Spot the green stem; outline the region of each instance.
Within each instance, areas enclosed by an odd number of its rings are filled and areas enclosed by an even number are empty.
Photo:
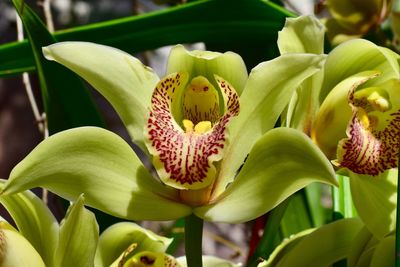
[[[397,209],[396,216],[396,238],[395,251],[396,251],[395,258],[395,265],[396,267],[400,267],[400,210],[398,204],[399,202],[400,204],[400,185],[399,181],[400,177],[400,171],[398,171],[397,190],[397,204],[396,211]],[[400,167],[400,156],[399,158],[398,167]]]
[[[203,220],[199,218],[193,214],[185,217],[185,247],[187,266],[190,267],[202,267],[202,244],[203,224]]]

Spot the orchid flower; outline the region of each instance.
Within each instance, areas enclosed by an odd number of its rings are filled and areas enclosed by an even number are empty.
[[[69,208],[65,217],[60,224],[43,201],[30,191],[25,191],[16,194],[0,197],[0,202],[8,211],[17,227],[18,231],[14,229],[5,222],[0,222],[0,233],[1,237],[0,254],[0,265],[5,267],[24,266],[30,267],[51,266],[57,267],[68,266],[93,266],[99,231],[97,223],[94,214],[83,206],[84,197],[80,196]],[[4,187],[5,180],[0,180],[0,188]]]
[[[327,7],[332,17],[326,20],[325,24],[327,28],[327,36],[334,45],[337,45],[351,39],[363,37],[364,35],[380,26],[387,18],[390,14],[393,2],[392,0],[366,0],[362,1],[356,0],[326,0]]]
[[[205,51],[188,51],[181,46],[173,47],[169,58],[167,75],[160,80],[153,71],[131,56],[117,49],[97,44],[80,42],[64,42],[44,48],[46,58],[59,62],[76,72],[90,83],[110,101],[126,126],[132,138],[152,161],[158,175],[154,178],[128,144],[122,138],[111,132],[97,127],[85,127],[68,130],[54,135],[43,141],[21,162],[13,170],[2,194],[10,194],[41,185],[67,199],[72,199],[84,192],[87,205],[91,206],[118,217],[134,220],[170,220],[194,214],[199,217],[211,221],[238,223],[253,219],[267,212],[293,193],[314,181],[335,184],[333,168],[318,148],[303,134],[292,129],[282,128],[271,130],[294,90],[303,80],[318,71],[325,56],[301,54],[286,55],[261,64],[254,68],[248,78],[244,63],[240,56],[232,52],[220,53]],[[249,153],[246,163],[240,168]]]
[[[397,169],[400,129],[399,115],[400,111],[399,93],[400,87],[400,74],[398,62],[399,55],[386,48],[380,47],[366,40],[357,39],[343,43],[330,52],[322,70],[305,81],[292,98],[286,113],[285,121],[287,126],[302,130],[309,135],[336,167],[339,174],[349,176],[353,200],[359,214],[370,231],[380,238],[391,232],[395,226],[395,220]],[[324,27],[313,17],[301,17],[297,19],[288,19],[286,26],[280,33],[278,43],[282,54],[291,53],[304,53],[323,54],[323,45]],[[300,35],[300,29],[307,34]],[[285,45],[290,38],[290,46]],[[377,216],[370,216],[373,212]]]

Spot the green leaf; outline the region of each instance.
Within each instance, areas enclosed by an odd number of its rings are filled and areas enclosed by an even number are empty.
[[[73,205],[71,205],[67,212],[67,214],[60,226],[60,234],[58,246],[54,256],[55,258],[55,266],[59,267],[66,266],[64,267],[79,266],[93,266],[94,259],[99,233],[98,225],[96,221],[95,215],[84,207],[84,198],[82,194]]]
[[[241,110],[238,117],[232,120],[229,126],[230,134],[229,140],[230,144],[221,163],[220,172],[214,190],[216,197],[223,191],[228,183],[232,181],[236,172],[243,163],[249,151],[254,144],[264,133],[273,128],[279,116],[288,103],[295,89],[300,85],[303,80],[317,72],[320,69],[325,57],[321,55],[297,54],[287,54],[279,57],[273,60],[261,63],[252,70],[240,99]]]
[[[75,200],[81,193],[85,193],[85,203],[89,206],[96,208],[114,216],[134,220],[166,220],[179,218],[191,214],[191,208],[179,203],[177,191],[163,186],[150,175],[128,144],[117,135],[104,129],[93,127],[82,127],[61,132],[48,138],[41,143],[23,160],[13,169],[2,194],[9,194],[35,187],[42,186],[69,200]]]
[[[69,68],[85,79],[109,101],[118,113],[132,137],[144,148],[144,140],[143,131],[150,103],[151,95],[159,79],[155,73],[149,68],[145,66],[137,59],[124,52],[114,48],[92,43],[78,42],[63,42],[43,48],[43,53],[47,59],[54,60]]]
[[[128,222],[123,222],[112,225],[101,234],[96,252],[95,265],[97,267],[110,266],[131,244],[137,244],[134,250],[135,254],[142,251],[161,252],[165,252],[168,246],[173,241],[171,239],[160,236],[150,231],[145,229],[134,223]]]
[[[54,35],[58,41],[67,41],[74,40],[95,42],[116,47],[125,51],[132,53],[153,49],[167,45],[171,45],[179,43],[208,42],[223,44],[230,43],[235,43],[249,48],[261,44],[265,44],[265,50],[275,47],[277,31],[281,29],[286,16],[293,16],[293,14],[270,1],[253,0],[239,1],[232,1],[227,5],[226,0],[201,0],[171,8],[146,14],[97,23],[56,32]],[[17,74],[23,71],[33,70],[33,60],[29,52],[27,42],[6,44],[0,47],[0,76]]]
[[[284,238],[288,237],[292,235],[307,229],[314,227],[310,214],[307,201],[306,203],[305,194],[303,190],[292,195],[290,202],[284,215],[281,222],[280,230]]]
[[[350,182],[348,178],[341,175],[337,175],[339,187],[331,189],[333,190],[332,198],[333,200],[333,218],[334,220],[338,219],[355,217],[356,213],[354,209],[351,193]]]
[[[350,180],[351,192],[353,197],[353,201],[359,216],[362,219],[366,226],[373,234],[376,238],[381,239],[395,229],[396,221],[397,182],[397,169],[393,169],[387,171],[380,175],[374,177],[365,175],[361,175],[350,172]]]
[[[397,78],[400,76],[398,61],[399,55],[388,49],[380,47],[369,41],[361,39],[357,39],[346,42],[340,45],[331,51],[326,61],[324,73],[325,75],[320,97],[321,100],[325,98],[332,88],[334,88],[338,83],[352,75],[365,71],[378,70],[383,74],[369,82],[364,84],[364,87],[368,87],[376,84],[380,84],[390,79]]]
[[[360,220],[355,218],[344,219],[323,226],[319,228],[300,240],[294,247],[283,256],[278,265],[281,267],[292,266],[300,267],[305,266],[324,267],[329,266],[339,260],[346,258],[348,254],[355,236],[361,228],[362,224]]]
[[[39,78],[43,101],[50,134],[66,129],[78,126],[88,125],[103,126],[104,124],[97,111],[88,92],[78,77],[57,64],[46,61],[42,54],[41,48],[56,41],[49,32],[34,12],[21,0],[13,0],[13,3],[21,18],[31,45]]]
[[[0,202],[7,210],[13,219],[19,231],[31,244],[41,256],[47,267],[48,266],[54,266],[54,252],[58,242],[59,230],[59,226],[57,221],[51,212],[41,199],[40,199],[33,193],[29,191],[25,191],[20,193],[7,196],[0,196]],[[3,188],[6,180],[0,180],[0,188]]]
[[[261,137],[253,147],[247,160],[234,182],[211,204],[194,209],[195,214],[207,220],[234,223],[239,223],[251,220],[269,211],[295,192],[309,184],[317,181],[330,184],[336,184],[334,171],[330,163],[323,154],[312,142],[306,135],[296,130],[288,128],[278,128],[270,131]]]
[[[201,75],[205,77],[217,88],[219,88],[215,80],[214,75],[220,76],[231,84],[239,95],[240,95],[243,90],[248,77],[246,66],[242,58],[238,54],[231,52],[222,53],[206,51],[188,51],[181,45],[173,47],[168,59],[167,74],[184,71],[190,74],[189,81],[195,77]]]
[[[285,214],[287,210],[288,204],[293,200],[292,196],[281,203],[267,214],[267,218],[262,236],[258,243],[256,248],[250,258],[249,258],[247,266],[249,267],[256,266],[260,258],[267,259],[274,250],[276,243],[280,243],[281,239],[279,235],[279,230],[281,223],[282,218]]]

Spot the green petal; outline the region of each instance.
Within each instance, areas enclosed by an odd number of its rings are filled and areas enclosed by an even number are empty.
[[[272,130],[264,135],[253,147],[246,162],[237,177],[221,196],[214,201],[214,203],[203,207],[195,208],[194,213],[200,217],[210,221],[215,221],[235,223],[239,223],[251,220],[267,212],[276,206],[290,195],[309,184],[317,181],[330,184],[335,184],[335,173],[330,163],[323,154],[312,142],[306,135],[296,130],[288,128],[278,128]]]
[[[148,112],[147,108],[150,104],[150,98],[153,90],[158,80],[157,75],[149,68],[145,66],[137,59],[122,51],[114,48],[87,42],[63,42],[43,48],[43,52],[46,58],[50,60],[54,60],[69,68],[85,79],[109,101],[118,113],[128,130],[131,136],[138,144],[143,145],[143,130],[145,123],[145,118]]]
[[[0,222],[0,265],[3,267],[14,267],[18,266],[31,267],[44,267],[46,266],[37,251],[33,247],[21,234],[14,230],[12,228],[9,224],[4,222]]]
[[[380,18],[381,19],[383,4],[386,4],[386,1],[376,0],[351,1],[345,0],[327,0],[327,4],[330,13],[333,17],[341,26],[350,31],[357,33],[365,33],[375,24],[379,23]]]
[[[82,194],[73,205],[70,206],[65,217],[60,226],[60,236],[58,246],[55,255],[55,266],[59,267],[63,266],[67,267],[76,266],[93,266],[93,263],[99,234],[99,230],[95,215],[84,207],[84,198]]]
[[[299,267],[305,266],[322,267],[329,266],[339,260],[346,258],[348,254],[355,236],[358,233],[362,226],[361,221],[355,218],[339,220],[321,227],[316,230],[304,238],[280,260],[279,265],[281,267],[290,267],[294,266]]]
[[[190,208],[177,202],[177,192],[162,185],[149,174],[127,143],[118,136],[104,129],[93,127],[82,127],[62,132],[48,138],[37,146],[27,157],[14,168],[2,194],[9,194],[35,187],[42,186],[69,200],[75,200],[81,193],[85,193],[85,203],[100,210],[115,216],[135,220],[164,220],[180,218],[191,213]]]
[[[294,53],[300,53],[323,54],[324,50],[324,41],[325,29],[318,19],[312,16],[301,16],[297,18],[287,18],[284,29],[278,33],[278,46],[281,54]],[[320,71],[306,79],[296,91],[293,95],[286,111],[282,116],[286,126],[297,129],[309,134],[312,127],[312,123],[319,106],[319,94],[321,87],[324,72]]]
[[[204,254],[202,258],[203,266],[206,267],[236,267],[243,266],[240,264],[236,264],[230,261],[229,261],[219,258],[212,256],[204,256]],[[178,257],[177,260],[181,267],[187,267],[186,258],[187,257]]]
[[[350,182],[352,195],[354,204],[360,217],[363,221],[368,229],[373,233],[376,238],[380,239],[382,238],[395,229],[396,217],[397,181],[397,169],[393,169],[383,173],[383,174],[373,177],[365,175],[361,175],[350,172]]]
[[[268,259],[268,260],[263,262],[258,265],[258,267],[271,267],[278,266],[279,263],[285,255],[289,252],[305,237],[314,231],[316,230],[314,229],[307,229],[296,234],[292,235],[288,238],[284,239],[281,244],[279,244],[271,254]]]
[[[324,61],[325,56],[321,55],[299,54],[288,54],[260,64],[253,69],[249,77],[245,90],[242,95],[240,101],[241,110],[238,117],[231,122],[229,126],[230,132],[230,145],[227,149],[223,160],[221,163],[220,173],[215,186],[214,196],[218,196],[233,179],[235,174],[244,161],[253,144],[267,131],[273,128],[279,116],[288,103],[296,88],[306,79],[318,71]]]
[[[329,159],[336,159],[338,143],[340,140],[346,137],[346,131],[352,116],[352,110],[349,104],[349,93],[366,82],[371,79],[378,79],[378,77],[381,73],[377,71],[365,71],[351,76],[345,79],[335,86],[329,93],[324,100],[316,116],[311,134],[313,140],[321,149]]]
[[[217,89],[217,85],[213,75],[217,75],[228,81],[235,89],[239,95],[243,90],[248,76],[246,67],[244,61],[238,54],[231,52],[222,53],[196,50],[192,51],[187,51],[182,45],[178,45],[171,49],[167,67],[167,74],[178,72],[185,72],[189,73],[189,81],[195,77],[200,75],[206,77]]]
[[[318,19],[312,16],[300,16],[296,18],[287,18],[285,24],[284,28],[278,33],[278,46],[281,54],[292,53],[300,53],[323,54],[324,50],[324,39],[325,29]]]
[[[347,29],[341,25],[336,20],[332,18],[324,19],[324,23],[326,27],[327,36],[333,46],[336,46],[352,39],[361,38],[363,34],[360,32],[354,32],[348,29]]]
[[[0,196],[0,202],[7,210],[10,214],[18,228],[19,231],[31,244],[42,257],[47,266],[53,266],[54,252],[58,242],[59,226],[57,221],[54,216],[45,204],[33,193],[29,191],[25,191],[20,193],[7,196]],[[1,180],[0,188],[2,188],[6,180]]]
[[[135,244],[137,245],[134,250],[137,253],[143,251],[160,252],[164,252],[172,241],[171,239],[160,236],[150,231],[145,229],[134,223],[128,222],[123,222],[112,225],[101,234],[96,252],[95,265],[97,267],[110,266],[130,245]]]
[[[393,235],[386,237],[376,246],[375,251],[372,257],[371,262],[371,267],[390,267],[395,266],[395,237],[396,236]]]
[[[369,41],[361,39],[356,39],[343,43],[331,51],[326,61],[324,73],[325,73],[324,81],[321,92],[320,99],[324,99],[331,89],[335,87],[340,82],[348,77],[361,72],[373,70],[382,72],[381,76],[365,84],[365,87],[371,86],[375,84],[379,84],[390,79],[397,78],[400,76],[399,67],[397,60],[400,56],[388,49],[380,47]]]
[[[353,243],[347,258],[348,267],[356,267],[369,266],[374,251],[376,246],[379,241],[375,238],[369,230],[364,226],[357,234],[354,239]]]

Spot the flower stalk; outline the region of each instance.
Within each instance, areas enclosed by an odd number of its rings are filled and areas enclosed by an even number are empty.
[[[185,248],[186,254],[187,266],[192,267],[202,267],[202,246],[203,224],[203,220],[193,214],[185,217]]]

